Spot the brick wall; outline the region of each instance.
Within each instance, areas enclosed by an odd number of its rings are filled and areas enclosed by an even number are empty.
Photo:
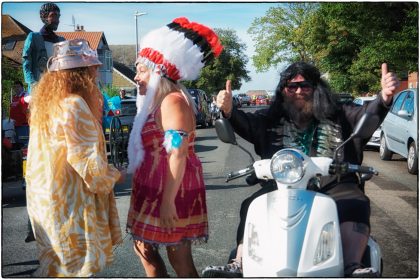
[[[418,86],[418,72],[411,72],[413,73],[409,73],[408,78],[408,88],[417,88]]]

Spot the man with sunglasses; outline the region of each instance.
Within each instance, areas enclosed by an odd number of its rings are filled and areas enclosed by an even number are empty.
[[[334,95],[326,82],[321,77],[319,70],[311,64],[303,62],[295,62],[280,74],[280,80],[276,89],[274,102],[266,109],[259,110],[254,113],[246,113],[235,108],[232,104],[232,94],[230,81],[227,81],[225,90],[220,91],[217,97],[217,104],[226,119],[228,118],[236,133],[254,145],[255,152],[263,159],[270,159],[274,153],[284,148],[298,148],[310,156],[317,156],[332,157],[336,147],[349,137],[355,125],[366,111],[377,115],[383,120],[388,112],[393,96],[398,88],[399,82],[395,74],[388,72],[386,63],[382,65],[382,77],[381,82],[382,90],[377,99],[362,106],[355,106],[352,102],[344,104],[337,103]],[[328,194],[336,201],[340,223],[346,277],[371,277],[378,273],[371,268],[363,268],[360,263],[367,244],[370,231],[370,205],[369,200],[359,187],[359,179],[355,173],[340,177],[340,183],[335,176],[323,178],[321,192]],[[240,213],[240,222],[237,232],[237,255],[230,263],[224,266],[215,266],[207,267],[203,272],[203,276],[222,277],[242,277],[242,241],[244,233],[246,216],[250,203],[257,197],[277,189],[275,182],[261,182],[262,188],[242,202]],[[363,146],[367,143],[369,138],[351,141],[344,150],[344,161],[356,164],[361,164],[363,159]]]

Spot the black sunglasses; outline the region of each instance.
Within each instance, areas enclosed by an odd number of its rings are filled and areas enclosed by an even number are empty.
[[[300,82],[292,82],[287,84],[286,86],[289,91],[294,93],[295,92],[296,92],[298,88],[302,88],[300,89],[304,92],[307,92],[313,89],[313,84],[307,81],[304,81]]]

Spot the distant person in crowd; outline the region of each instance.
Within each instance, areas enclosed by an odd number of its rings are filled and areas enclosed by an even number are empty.
[[[10,119],[13,119],[16,132],[17,141],[21,146],[27,143],[27,139],[21,139],[24,137],[29,137],[28,112],[28,103],[26,102],[26,98],[27,94],[24,90],[22,82],[16,80],[14,83],[12,101],[10,105]]]
[[[136,63],[137,72],[135,78],[139,91],[137,98],[137,113],[129,140],[128,152],[129,158],[128,173],[134,172],[130,207],[128,214],[127,227],[134,240],[134,249],[141,261],[148,277],[168,277],[166,266],[158,251],[158,247],[165,246],[169,261],[178,277],[198,277],[192,255],[191,245],[208,241],[208,223],[205,188],[201,163],[194,150],[195,130],[196,125],[195,120],[194,101],[180,81],[197,79],[200,71],[210,59],[219,55],[223,49],[217,36],[211,29],[198,23],[190,22],[185,18],[177,18],[168,25],[152,31],[145,36]]]
[[[10,105],[10,115],[9,122],[6,124],[10,126],[12,121],[13,121],[15,132],[15,139],[13,143],[17,143],[14,148],[21,148],[27,145],[29,137],[29,131],[28,118],[29,114],[28,105],[28,94],[24,90],[22,82],[18,81],[15,81],[13,91],[12,102]],[[31,227],[30,220],[28,218],[27,233],[25,239],[26,243],[34,241],[34,234]],[[23,181],[23,187],[25,190],[25,181]]]
[[[4,108],[2,108],[2,131],[4,138],[8,139],[8,141],[12,146],[13,147],[17,148],[16,146],[17,144],[16,139],[15,120],[11,119],[9,113],[9,117],[6,113],[6,109]]]
[[[1,133],[2,137],[2,153],[1,157],[2,161],[2,181],[6,180],[10,177],[14,175],[13,173],[12,158],[11,152],[15,143],[15,137],[14,120],[9,118],[6,113],[4,108],[2,108],[2,129]]]
[[[58,29],[60,14],[60,8],[55,4],[50,2],[42,5],[40,9],[40,18],[44,24],[40,31],[41,32],[33,32],[29,33],[25,41],[22,56],[22,64],[25,81],[28,85],[28,93],[31,93],[32,89],[39,80],[42,74],[46,69],[48,58],[53,54],[53,44],[65,40],[65,38],[58,36],[54,31]]]
[[[113,246],[122,242],[120,226],[113,189],[120,177],[124,178],[117,169],[108,164],[105,141],[101,125],[103,96],[97,86],[98,69],[101,64],[95,51],[89,48],[87,41],[80,39],[75,39],[54,44],[54,52],[48,69],[33,92],[30,104],[30,118],[31,132],[28,149],[26,183],[27,206],[39,251],[40,266],[33,276],[42,277],[91,277],[113,261]]]
[[[121,100],[124,99],[130,99],[128,98],[130,97],[126,96],[126,92],[125,89],[121,89],[119,93]]]

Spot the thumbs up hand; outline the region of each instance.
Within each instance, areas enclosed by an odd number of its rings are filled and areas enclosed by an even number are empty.
[[[390,72],[388,72],[388,67],[386,63],[382,63],[382,70],[381,85],[382,89],[381,93],[383,99],[387,105],[390,105],[392,98],[397,92],[396,92],[399,86],[399,81],[397,77],[394,73]]]
[[[232,99],[231,80],[227,80],[226,82],[226,86],[225,90],[222,90],[218,92],[216,103],[217,101],[217,107],[219,107],[222,111],[225,117],[229,117],[231,113],[232,109],[232,103],[233,103]]]

